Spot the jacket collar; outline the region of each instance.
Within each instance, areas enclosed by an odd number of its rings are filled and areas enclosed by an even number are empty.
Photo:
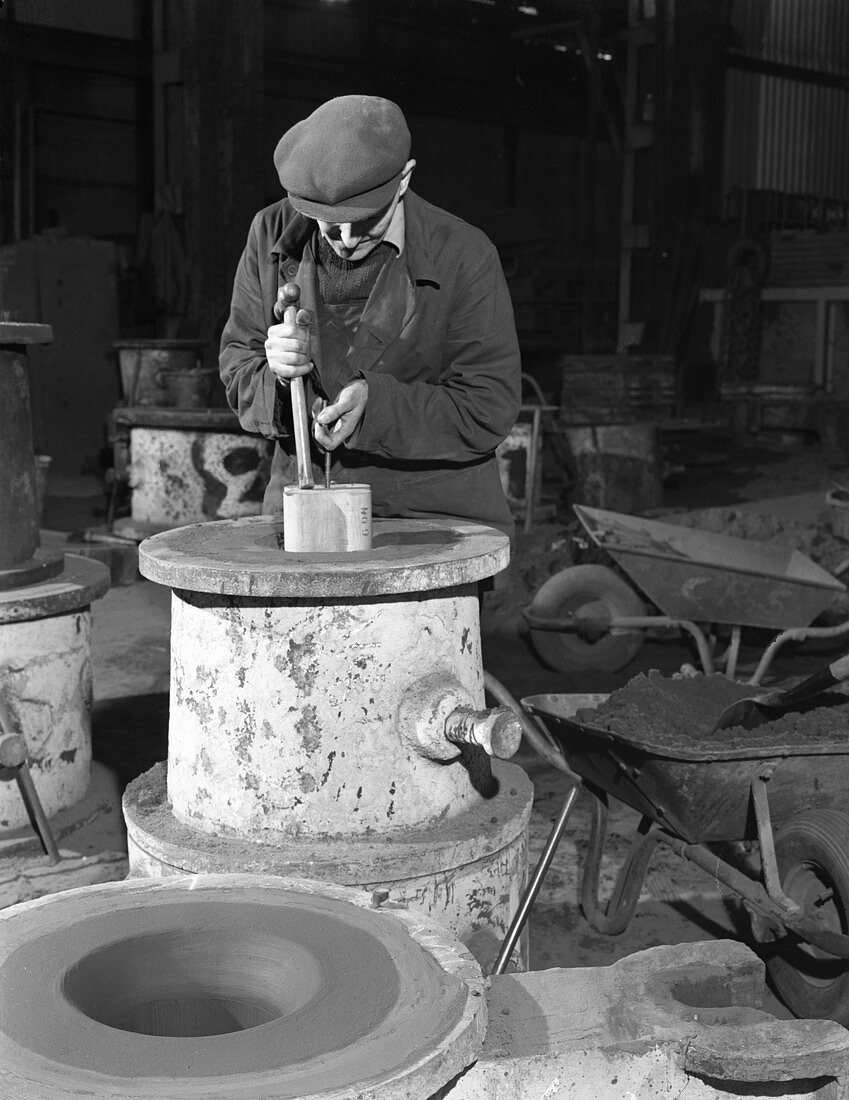
[[[428,283],[438,286],[440,281],[433,261],[424,227],[424,217],[429,205],[409,189],[404,197],[405,213],[405,255],[410,273],[414,283]]]
[[[423,218],[427,204],[409,189],[404,197],[405,241],[403,256],[414,284],[422,282],[438,285],[439,281],[424,231]],[[280,201],[278,213],[280,228],[276,238],[269,248],[269,259],[284,255],[300,260],[306,244],[315,229],[315,222],[303,216],[290,205],[287,198]]]
[[[300,259],[307,242],[310,238],[315,227],[315,223],[302,215],[293,208],[287,199],[282,199],[278,205],[277,214],[279,225],[279,231],[269,248],[269,259],[275,259],[282,255]]]

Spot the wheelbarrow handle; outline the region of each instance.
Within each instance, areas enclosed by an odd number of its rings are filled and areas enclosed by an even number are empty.
[[[784,706],[805,700],[849,679],[849,652],[838,658],[828,666],[818,670],[794,686],[781,692],[781,705]]]

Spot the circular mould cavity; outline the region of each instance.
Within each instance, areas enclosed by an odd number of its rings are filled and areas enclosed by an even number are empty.
[[[97,1023],[131,1033],[172,1037],[222,1035],[249,1029],[295,1013],[313,1000],[324,988],[324,972],[320,959],[297,943],[258,930],[221,927],[194,932],[190,929],[127,937],[92,951],[67,969],[62,980],[63,993],[70,1005]]]
[[[370,1027],[378,1027],[398,997],[400,978],[397,962],[379,935],[370,934],[356,917],[328,906],[324,899],[292,893],[284,909],[263,903],[190,896],[178,903],[88,915],[84,931],[74,921],[54,929],[47,954],[41,941],[20,945],[0,971],[0,998],[12,1004],[12,990],[34,980],[34,990],[59,985],[52,1009],[59,1028],[43,1029],[25,1005],[4,1024],[7,1032],[43,1056],[111,1075],[131,1067],[133,1076],[147,1077],[164,1071],[177,1078],[249,1071],[270,1055],[259,1029],[264,1025],[278,1037],[281,1064],[302,1062],[361,1041]],[[68,1044],[67,1037],[74,1016],[85,1017],[85,1033],[97,1037],[96,1042]],[[158,1049],[155,1060],[142,1035],[172,1040]],[[127,1043],[130,1033],[138,1037],[135,1045]],[[179,1042],[189,1037],[207,1042]]]
[[[18,906],[0,915],[0,1093],[24,1100],[52,1100],[74,1094],[95,1098],[246,1099],[264,1094],[281,1098],[359,1095],[387,1100],[407,1094],[411,1078],[424,1083],[420,1094],[429,1095],[475,1060],[486,1019],[480,971],[451,933],[418,915],[371,909],[365,892],[307,882],[249,875],[207,875],[156,881],[128,881],[72,890]]]

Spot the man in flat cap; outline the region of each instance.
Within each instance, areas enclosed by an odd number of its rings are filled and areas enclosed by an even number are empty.
[[[490,524],[512,534],[513,524],[493,452],[515,423],[520,403],[521,367],[511,302],[496,249],[482,232],[419,197],[408,188],[416,161],[410,158],[410,134],[400,108],[384,98],[348,94],[328,101],[282,135],[273,160],[287,197],[256,214],[235,278],[230,316],[222,335],[220,369],[229,402],[246,430],[277,440],[263,511],[282,512],[283,486],[297,483],[288,383],[304,375],[314,416],[312,434],[319,447],[332,452],[332,481],[367,484],[371,485],[373,513],[378,517],[457,518]],[[273,313],[279,287],[292,280],[301,287],[301,306],[296,323],[279,322]],[[319,466],[322,452],[316,447],[313,459]]]

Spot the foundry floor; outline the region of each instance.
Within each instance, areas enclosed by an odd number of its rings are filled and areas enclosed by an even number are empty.
[[[591,930],[578,908],[579,860],[588,832],[588,814],[580,800],[534,908],[530,924],[531,964],[534,969],[610,964],[619,958],[648,946],[721,937],[747,937],[747,927],[736,904],[703,872],[664,850],[655,853],[635,917],[624,934],[610,938]],[[115,586],[92,606],[94,699],[93,737],[95,757],[116,771],[122,785],[166,756],[169,670],[170,591],[137,576],[133,581]],[[772,444],[764,449],[713,455],[685,470],[667,490],[669,508],[691,508],[770,499],[782,514],[796,512],[803,523],[823,512],[826,490],[847,474],[824,464],[816,447]],[[520,635],[515,604],[496,604],[482,615],[484,667],[518,698],[542,692],[608,692],[652,667],[671,673],[693,657],[679,639],[646,640],[637,658],[623,672],[568,674],[546,670]],[[54,477],[50,482],[43,526],[52,531],[71,531],[102,523],[103,495],[95,479]],[[529,771],[536,793],[531,825],[531,859],[539,854],[568,787],[563,776],[523,746],[516,760]],[[603,866],[603,888],[636,814],[616,803],[611,818],[611,858]],[[775,679],[802,676],[832,658],[796,652],[774,664]],[[740,676],[752,670],[765,642],[743,649]],[[771,1010],[787,1015],[777,1002],[769,1001]]]

